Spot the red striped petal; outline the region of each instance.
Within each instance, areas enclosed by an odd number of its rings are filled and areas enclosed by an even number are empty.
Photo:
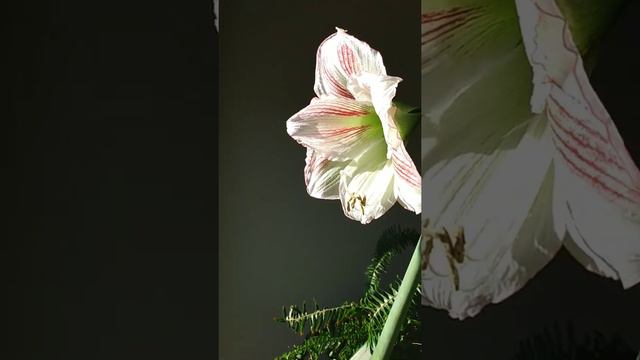
[[[435,68],[441,61],[445,61],[452,56],[457,56],[476,47],[482,41],[477,41],[479,36],[486,31],[480,26],[482,18],[487,15],[484,6],[478,5],[473,6],[461,7],[456,6],[442,9],[423,9],[421,25],[422,33],[422,64],[425,71]]]
[[[352,77],[364,73],[370,73],[380,75],[387,75],[381,55],[367,44],[350,35],[347,35],[346,31],[341,29],[337,29],[336,33],[332,34],[322,42],[318,49],[316,56],[316,76],[314,90],[319,97],[330,95],[331,96],[347,98],[354,98],[348,89],[347,85]]]
[[[315,151],[324,158],[332,160],[346,160],[354,158],[376,143],[384,140],[376,129],[380,130],[380,123],[374,112],[373,106],[344,98],[326,98],[322,99],[314,98],[310,104],[287,121],[287,130],[290,136],[303,145]]]
[[[333,161],[324,158],[311,149],[307,149],[306,163],[304,173],[305,185],[310,196],[320,199],[339,199],[339,184],[340,172],[346,165],[346,163]]]
[[[516,0],[524,42],[533,71],[534,88],[531,103],[533,111],[545,113],[551,125],[555,147],[556,176],[554,194],[554,222],[561,237],[566,230],[571,236],[570,250],[590,270],[608,276],[621,279],[624,286],[629,288],[640,281],[640,175],[640,171],[631,158],[613,121],[591,86],[584,68],[582,59],[574,41],[568,24],[554,0]]]
[[[589,183],[593,189],[625,208],[640,207],[640,173],[626,149],[613,121],[589,83],[580,54],[574,42],[568,25],[559,9],[553,0],[517,0],[519,10],[523,17],[523,35],[528,55],[534,71],[534,93],[531,101],[534,108],[543,106],[552,126],[554,141],[558,149],[557,160],[570,168],[577,177]]]
[[[421,212],[421,177],[413,161],[403,145],[393,150],[392,162],[395,173],[395,189],[396,196],[401,205],[408,210],[415,212],[417,214]]]

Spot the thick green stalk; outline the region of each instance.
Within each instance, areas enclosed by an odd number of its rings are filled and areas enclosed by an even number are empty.
[[[396,341],[398,337],[401,325],[405,322],[411,299],[417,286],[420,272],[421,260],[421,254],[420,250],[421,244],[421,240],[419,240],[414,251],[397,294],[375,348],[371,360],[384,360],[389,359]]]

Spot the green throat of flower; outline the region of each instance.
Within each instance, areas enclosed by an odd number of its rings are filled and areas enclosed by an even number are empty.
[[[414,107],[400,103],[395,102],[394,105],[396,107],[396,111],[394,116],[396,125],[403,140],[405,143],[407,138],[412,132],[416,126],[419,122],[420,118],[420,108]]]
[[[393,102],[393,106],[396,108],[393,116],[399,133],[403,141],[406,142],[408,137],[416,127],[420,119],[420,108],[411,106],[396,102]],[[380,118],[372,106],[368,114],[360,118],[361,124],[370,127],[371,130],[369,136],[381,139],[383,135],[382,124]]]

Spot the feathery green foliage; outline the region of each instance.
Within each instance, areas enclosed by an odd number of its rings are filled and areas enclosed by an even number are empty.
[[[377,242],[374,257],[371,262],[366,271],[366,275],[369,283],[367,294],[379,291],[381,276],[385,273],[388,266],[392,259],[408,247],[415,247],[420,235],[418,231],[413,229],[403,229],[397,225],[384,231],[382,235]]]
[[[277,360],[299,360],[306,359],[317,360],[323,355],[335,360],[348,360],[365,342],[373,349],[384,325],[396,295],[401,281],[397,280],[386,286],[382,285],[382,279],[392,259],[408,247],[416,245],[419,237],[417,230],[392,227],[384,232],[378,241],[374,257],[366,270],[367,284],[364,295],[359,301],[346,302],[339,306],[330,308],[321,308],[314,300],[314,310],[309,312],[304,302],[301,309],[295,305],[283,309],[283,317],[275,320],[284,323],[291,329],[304,338],[303,343],[292,347],[289,351],[279,356]],[[419,291],[416,291],[412,300],[407,321],[401,328],[400,338],[393,355],[394,360],[413,359],[419,357],[420,348],[417,340]]]

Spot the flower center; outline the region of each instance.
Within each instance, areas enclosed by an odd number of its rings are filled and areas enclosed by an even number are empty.
[[[395,122],[401,137],[404,142],[407,138],[415,128],[419,122],[420,118],[420,109],[406,105],[402,103],[394,102],[393,105],[396,109],[394,117]]]
[[[357,208],[359,208],[362,215],[363,216],[364,216],[366,203],[366,197],[365,195],[361,195],[354,193],[355,194],[351,194],[346,204],[347,211],[352,212]]]

